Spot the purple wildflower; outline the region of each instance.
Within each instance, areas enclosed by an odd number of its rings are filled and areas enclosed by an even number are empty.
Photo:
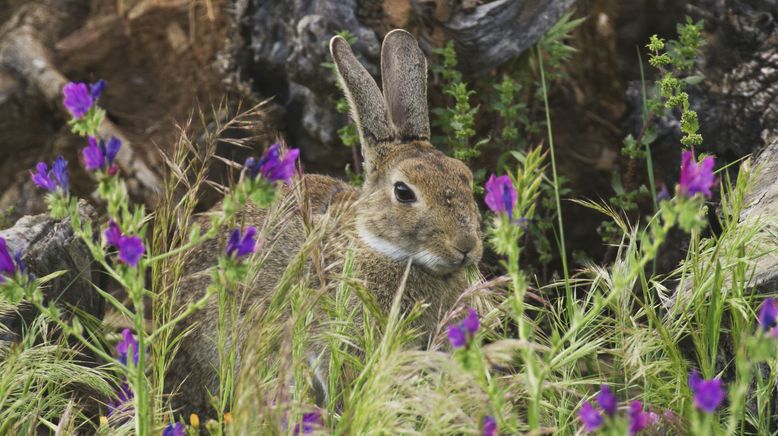
[[[105,161],[105,156],[101,147],[95,137],[90,136],[88,139],[88,146],[81,150],[86,170],[93,171],[103,168]]]
[[[52,164],[52,170],[51,172],[56,180],[58,186],[62,188],[66,192],[68,191],[69,183],[69,174],[67,168],[67,162],[62,156],[58,156]]]
[[[600,390],[597,396],[597,402],[600,406],[605,412],[608,416],[613,417],[617,411],[618,401],[616,397],[607,385],[601,385]]]
[[[106,80],[101,79],[97,82],[89,85],[89,92],[91,97],[95,102],[99,98],[104,89],[106,85]]]
[[[510,177],[506,175],[498,177],[493,173],[485,185],[486,193],[485,198],[485,202],[490,209],[495,213],[507,213],[509,219],[512,219],[513,210],[517,200],[517,193],[511,181]]]
[[[281,156],[281,146],[276,143],[269,148],[259,160],[252,157],[246,160],[245,166],[251,178],[255,178],[260,174],[265,178],[271,182],[280,181],[284,181],[289,184],[294,173],[295,163],[300,153],[299,149],[290,149],[285,155]]]
[[[26,265],[23,261],[23,254],[21,250],[17,250],[14,254],[13,257],[17,267],[20,273],[24,273],[26,269]]]
[[[479,329],[480,325],[479,318],[477,313],[474,308],[469,308],[468,314],[464,319],[461,324],[469,335],[474,335]]]
[[[80,119],[90,110],[94,102],[93,97],[91,96],[86,84],[82,83],[77,83],[69,82],[63,89],[64,98],[63,103],[67,109],[75,119]]]
[[[51,178],[51,174],[48,169],[48,165],[44,162],[39,162],[36,166],[36,172],[30,172],[31,177],[34,183],[39,187],[48,191],[52,192],[56,190],[56,182]]]
[[[122,332],[122,340],[118,342],[116,348],[119,360],[122,364],[126,366],[129,355],[131,351],[133,355],[133,363],[137,365],[138,359],[138,342],[134,337],[131,330],[129,328],[125,328]]]
[[[107,404],[108,410],[108,416],[118,412],[121,412],[132,407],[131,401],[134,397],[133,393],[128,383],[123,383],[119,388],[116,397]]]
[[[109,220],[109,227],[104,233],[105,240],[109,245],[118,248],[119,252],[119,260],[133,267],[137,266],[140,259],[145,252],[145,246],[142,239],[137,236],[128,236],[122,235],[121,231],[115,221]]]
[[[680,193],[691,197],[697,193],[701,193],[707,197],[712,197],[711,188],[715,182],[713,172],[714,163],[715,161],[713,156],[708,156],[699,163],[694,162],[693,152],[685,150],[682,154],[681,172],[679,185]]]
[[[465,346],[467,342],[467,337],[466,333],[463,328],[458,325],[450,325],[448,328],[448,338],[450,343],[453,348],[460,348]]]
[[[774,327],[778,318],[778,302],[773,298],[767,298],[762,305],[758,315],[758,322],[761,329],[772,336],[778,337],[778,327]]]
[[[661,201],[668,200],[670,199],[670,195],[666,186],[664,185],[663,184],[659,192],[657,193],[656,198],[657,201]]]
[[[111,167],[121,147],[122,143],[118,138],[112,136],[109,140],[107,144],[103,145],[103,141],[101,141],[101,147],[104,147],[104,152],[106,160],[106,164]]]
[[[321,414],[318,410],[311,412],[307,412],[303,414],[301,422],[296,424],[293,431],[295,435],[301,434],[306,435],[310,434],[319,427],[323,426],[323,422]]]
[[[249,226],[242,237],[239,229],[234,229],[231,233],[226,250],[228,256],[232,256],[234,255],[238,258],[248,255],[254,252],[256,241],[255,237],[256,233],[256,228],[252,226]]]
[[[603,422],[603,418],[599,411],[594,408],[590,402],[586,402],[579,411],[579,417],[583,423],[584,427],[587,432],[592,432],[598,429],[602,426]]]
[[[66,193],[69,186],[69,176],[67,168],[67,162],[62,156],[58,156],[53,162],[51,171],[45,162],[39,162],[36,166],[36,172],[29,172],[33,181],[37,186],[50,192],[54,192],[59,187]]]
[[[179,422],[175,422],[177,423],[172,423],[167,425],[163,431],[162,436],[185,436],[185,433],[183,424]]]
[[[142,239],[137,236],[122,236],[118,246],[119,252],[119,260],[133,267],[137,266],[141,257],[142,257],[145,252],[145,247]]]
[[[482,436],[496,436],[498,428],[497,423],[494,417],[490,416],[485,416],[483,422],[482,432]]]
[[[86,169],[90,171],[100,170],[112,166],[115,159],[122,145],[121,141],[115,137],[111,137],[107,144],[102,140],[90,136],[88,139],[88,146],[81,150]]]
[[[109,222],[109,228],[104,232],[104,236],[107,243],[112,246],[117,247],[120,245],[122,234],[116,222],[112,218]]]
[[[6,275],[10,277],[14,275],[15,271],[15,266],[6,242],[4,238],[0,237],[0,283],[4,282],[4,278],[3,275]]]
[[[452,325],[448,327],[448,338],[453,348],[459,348],[465,346],[474,335],[480,329],[480,324],[477,312],[472,308],[468,308],[468,314],[458,325]]]
[[[720,379],[716,378],[708,380],[702,379],[699,373],[695,370],[690,375],[689,380],[689,384],[694,396],[694,403],[696,407],[706,413],[711,413],[715,412],[722,402],[725,396],[725,392]]]
[[[650,414],[643,411],[643,407],[641,401],[633,401],[630,405],[630,420],[629,427],[630,435],[633,436],[644,429],[649,425],[650,421]]]

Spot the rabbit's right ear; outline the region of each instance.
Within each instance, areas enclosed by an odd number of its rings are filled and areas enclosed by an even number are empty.
[[[394,141],[396,137],[395,129],[391,121],[385,100],[376,83],[360,62],[355,57],[348,42],[342,37],[336,36],[330,40],[330,51],[334,61],[339,78],[358,128],[362,145],[361,147],[366,169],[370,171],[374,166],[380,144]]]
[[[392,122],[398,130],[399,139],[403,141],[420,140],[430,140],[430,127],[427,100],[427,64],[426,59],[415,38],[407,31],[400,29],[394,29],[385,36],[381,53],[381,63],[384,97],[387,102]]]

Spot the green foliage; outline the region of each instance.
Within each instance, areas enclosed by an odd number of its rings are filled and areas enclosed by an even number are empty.
[[[462,75],[456,69],[457,62],[455,49],[452,41],[449,41],[445,47],[434,51],[443,58],[443,63],[432,67],[433,72],[440,74],[443,79],[442,92],[453,100],[453,106],[445,108],[434,108],[430,111],[436,116],[432,126],[438,127],[443,132],[445,143],[452,151],[453,156],[467,163],[480,156],[479,147],[487,143],[486,139],[473,143],[473,138],[476,134],[475,123],[475,118],[479,110],[479,106],[471,106],[470,97],[476,93],[462,80]]]
[[[656,35],[652,35],[646,47],[650,53],[648,61],[650,65],[657,69],[660,79],[655,83],[653,96],[647,95],[645,88],[645,79],[643,79],[643,101],[644,111],[643,124],[636,138],[631,133],[624,138],[621,153],[637,162],[645,160],[649,179],[649,188],[642,184],[631,190],[624,190],[620,177],[615,173],[612,186],[616,195],[610,198],[610,204],[626,212],[637,212],[639,208],[639,201],[649,195],[656,210],[657,202],[652,158],[650,147],[657,138],[655,122],[669,110],[680,109],[681,115],[681,143],[688,148],[701,145],[703,137],[698,133],[700,127],[697,113],[690,108],[686,87],[695,85],[701,81],[703,77],[688,74],[692,69],[703,43],[701,38],[702,22],[694,23],[687,16],[686,23],[677,25],[678,40],[665,41]],[[606,242],[615,243],[619,237],[618,232],[610,222],[603,222],[598,231]],[[641,78],[643,72],[641,63]]]
[[[568,12],[563,15],[549,30],[538,43],[538,47],[547,55],[546,66],[548,73],[547,80],[552,81],[560,78],[564,76],[563,64],[571,59],[573,55],[577,50],[566,43],[573,31],[583,23],[586,19],[585,17],[573,19],[573,12]]]
[[[664,109],[681,108],[681,130],[683,134],[681,143],[688,147],[693,147],[702,144],[702,136],[698,133],[699,127],[698,118],[696,112],[690,110],[688,95],[684,90],[686,86],[699,82],[700,76],[691,76],[681,77],[682,74],[692,69],[702,43],[701,34],[702,22],[694,23],[687,17],[686,23],[678,26],[679,39],[668,41],[666,52],[664,41],[655,35],[652,36],[647,47],[651,53],[649,59],[649,63],[660,71],[661,78],[656,85],[660,92],[647,104],[654,114],[658,116],[663,114],[660,98],[664,100]]]

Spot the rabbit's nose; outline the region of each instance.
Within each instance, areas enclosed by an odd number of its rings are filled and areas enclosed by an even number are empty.
[[[456,249],[466,257],[476,246],[476,240],[471,237],[458,237],[454,245]]]

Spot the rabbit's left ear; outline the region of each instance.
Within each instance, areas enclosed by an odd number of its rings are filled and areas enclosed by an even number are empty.
[[[427,65],[425,57],[414,37],[406,31],[401,29],[397,29],[388,33],[384,39],[381,54],[381,65],[384,97],[387,103],[391,119],[399,134],[400,139],[404,141],[419,140],[429,140],[430,130],[427,100]]]

